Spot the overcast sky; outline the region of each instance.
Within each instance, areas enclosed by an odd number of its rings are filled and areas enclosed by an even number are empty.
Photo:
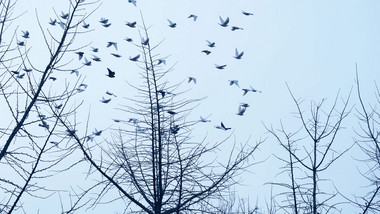
[[[112,118],[127,119],[130,115],[112,109],[128,102],[121,97],[133,96],[133,92],[128,91],[128,83],[141,83],[139,76],[140,69],[127,58],[139,54],[137,47],[125,41],[124,37],[130,37],[139,42],[138,30],[125,26],[126,21],[137,21],[137,25],[141,26],[141,12],[149,29],[150,41],[153,45],[163,41],[156,51],[163,57],[167,57],[167,67],[175,65],[173,71],[166,78],[173,84],[184,81],[181,90],[191,89],[187,95],[192,98],[207,97],[192,113],[189,119],[196,120],[201,116],[210,116],[211,123],[202,125],[194,130],[195,136],[204,136],[208,133],[208,141],[219,140],[229,135],[213,127],[222,121],[235,131],[230,141],[245,142],[249,137],[253,144],[260,139],[269,137],[256,154],[256,161],[266,161],[250,168],[251,173],[243,174],[243,187],[236,187],[241,197],[249,197],[255,203],[257,197],[263,207],[270,196],[270,186],[263,183],[277,181],[280,163],[271,153],[284,155],[278,144],[265,130],[262,123],[279,128],[280,119],[291,130],[296,130],[301,126],[292,113],[297,111],[286,87],[287,82],[296,97],[306,99],[302,106],[309,113],[310,99],[318,102],[323,98],[327,98],[329,107],[340,89],[340,97],[347,97],[354,84],[356,62],[363,87],[363,94],[369,102],[373,101],[374,81],[379,82],[380,64],[380,1],[336,0],[306,1],[302,0],[194,0],[190,1],[167,0],[163,1],[145,0],[137,0],[137,8],[126,0],[107,0],[86,21],[94,31],[79,37],[74,44],[78,47],[92,41],[90,46],[99,47],[100,51],[97,55],[102,58],[102,63],[92,62],[94,66],[82,68],[79,73],[86,76],[87,90],[76,99],[85,99],[85,105],[81,108],[86,119],[88,110],[91,105],[91,128],[105,129],[112,125]],[[39,53],[46,53],[42,41],[35,14],[36,9],[44,29],[53,28],[48,23],[50,17],[55,17],[52,7],[59,13],[68,9],[67,1],[19,0],[16,6],[18,13],[27,12],[16,20],[19,30],[29,30],[31,39],[27,43],[33,47],[30,54],[42,67],[49,58],[38,61]],[[334,165],[324,178],[333,178],[336,186],[346,194],[362,194],[360,182],[364,180],[358,173],[357,167],[361,167],[358,162],[352,161],[352,157],[360,157],[360,153],[356,147]],[[351,114],[343,124],[345,128],[337,138],[337,150],[342,151],[353,143],[355,120],[355,115]],[[117,95],[108,105],[102,105],[99,101],[107,89]],[[231,31],[230,27],[224,28],[219,25],[219,16],[230,19],[229,26],[240,26],[243,30]],[[243,117],[236,115],[240,101],[251,104]],[[99,22],[101,17],[107,18],[113,24],[108,28],[103,28]],[[252,86],[263,93],[249,93],[243,97],[243,89]],[[115,80],[105,77],[107,67],[112,68],[116,73]],[[114,41],[118,43],[118,51],[106,48],[107,41]],[[342,213],[351,213],[355,211],[351,206],[342,206]],[[245,53],[240,60],[233,58],[236,49]],[[188,76],[197,77],[197,84],[187,83]],[[167,18],[178,24],[176,28],[169,28]],[[228,80],[239,80],[240,89],[236,85],[230,86]],[[215,64],[227,64],[224,70],[215,69]],[[91,58],[91,47],[86,47],[82,50]],[[216,42],[214,48],[207,47],[207,40]],[[356,94],[352,92],[351,107],[356,103]],[[187,17],[191,14],[196,14],[198,18],[195,22]],[[253,17],[242,15],[242,10],[253,13]],[[119,60],[109,54],[118,53],[122,56]],[[205,49],[211,50],[210,56],[200,52]],[[73,52],[72,57],[75,63],[81,63]],[[50,213],[45,206],[40,213]],[[98,114],[107,110],[110,114]],[[40,200],[33,206],[39,206]],[[274,191],[282,191],[278,187]],[[76,77],[69,77],[74,81]],[[56,26],[56,31],[61,30]]]

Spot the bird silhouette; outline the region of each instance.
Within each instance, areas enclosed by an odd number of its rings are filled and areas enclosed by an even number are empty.
[[[24,67],[23,70],[26,72],[31,72],[32,70],[32,69]]]
[[[56,77],[50,77],[48,78],[54,81],[58,80],[57,79]]]
[[[71,74],[75,73],[77,77],[79,75],[79,71],[77,70],[73,70],[69,73]]]
[[[140,54],[139,54],[134,57],[130,57],[128,58],[132,61],[137,61],[140,56]]]
[[[88,86],[87,84],[83,83],[82,83],[78,86],[81,87],[82,87],[86,89]]]
[[[94,52],[98,52],[99,50],[99,48],[91,47],[92,51]]]
[[[115,42],[107,42],[106,48],[107,47],[108,48],[112,46],[114,46],[115,49],[118,50],[117,43]]]
[[[66,19],[68,18],[69,14],[70,13],[64,13],[62,10],[61,12],[61,18]]]
[[[99,22],[103,24],[104,24],[108,23],[108,19],[102,17]]]
[[[65,29],[65,25],[66,26],[64,22],[60,21],[58,23],[63,30]]]
[[[136,6],[136,0],[128,0],[128,2],[134,4],[132,5]]]
[[[193,21],[196,21],[198,16],[193,14],[191,14],[187,17],[189,18],[193,18]]]
[[[241,59],[242,55],[243,57],[244,52],[245,51],[243,51],[239,53],[236,47],[235,50],[235,54],[234,58],[239,59]]]
[[[132,22],[126,22],[126,25],[132,28],[133,28],[137,27],[134,25],[136,25],[136,21]]]
[[[23,41],[19,41],[18,40],[17,45],[21,46],[25,46],[25,42]]]
[[[171,114],[169,115],[174,115],[178,113],[171,110],[167,110],[167,113]]]
[[[246,108],[241,106],[242,105],[239,105],[238,112],[236,114],[240,116],[244,116],[243,115],[246,110]]]
[[[249,107],[251,106],[247,103],[241,103],[240,105],[245,108]]]
[[[86,29],[88,29],[90,25],[91,24],[87,24],[84,20],[83,23],[82,27]]]
[[[166,60],[164,59],[158,59],[158,61],[157,65],[163,64],[166,65]]]
[[[55,26],[57,21],[56,19],[52,20],[54,19],[48,18],[50,19],[49,24]]]
[[[86,142],[90,142],[89,141],[93,142],[94,138],[94,137],[89,135],[89,136],[86,137]]]
[[[84,54],[84,52],[78,51],[80,52],[76,52],[74,53],[78,54],[79,60],[81,60],[83,58]]]
[[[107,67],[108,72],[109,73],[105,75],[109,77],[111,78],[114,78],[115,76],[115,72],[108,68]]]
[[[208,50],[203,50],[200,52],[206,53],[204,54],[208,55],[212,52]]]
[[[107,91],[105,93],[110,96],[118,97],[113,93],[108,91]]]
[[[92,59],[93,60],[97,62],[100,62],[101,60],[102,59],[95,55],[91,55],[93,56]]]
[[[141,41],[142,45],[148,45],[149,43],[149,38],[146,39],[142,38],[141,39],[142,43]]]
[[[221,126],[215,126],[215,128],[220,129],[226,131],[232,128],[226,128],[224,124],[223,123],[222,121],[220,125]]]
[[[50,141],[50,143],[57,147],[58,147],[58,145],[59,143],[55,141]]]
[[[232,26],[231,29],[231,31],[239,30],[243,30],[243,28],[235,26]]]
[[[29,35],[30,35],[28,31],[22,31],[23,34],[22,37],[28,39],[26,38],[30,38]]]
[[[209,44],[207,45],[212,48],[213,47],[215,47],[215,42],[211,42],[207,40],[205,41]]]
[[[250,91],[255,92],[262,93],[262,91],[256,89],[251,86],[249,87],[251,88]]]
[[[106,23],[101,25],[104,27],[107,28],[112,25],[110,24],[112,23]]]
[[[235,84],[237,87],[240,87],[238,81],[239,80],[228,80],[229,82],[230,87],[231,86]]]
[[[39,126],[47,129],[48,131],[49,129],[49,125],[45,122],[47,121],[42,120],[40,121],[43,123],[39,124]]]
[[[22,78],[26,75],[25,74],[25,73],[18,75],[17,74],[17,78],[22,79],[24,79]]]
[[[244,96],[251,90],[249,89],[244,88],[242,89],[243,91],[243,96]]]
[[[177,24],[172,22],[171,20],[167,19],[169,23],[169,27],[174,28],[175,28]]]
[[[95,127],[95,131],[94,129],[93,133],[95,136],[100,136],[102,132],[102,130],[97,130]]]
[[[111,100],[111,98],[107,99],[106,100],[103,96],[102,99],[100,101],[103,103],[109,103]]]
[[[207,120],[207,118],[203,118],[201,115],[200,118],[199,122],[211,122],[211,120]]]
[[[219,16],[220,21],[219,25],[223,27],[227,27],[229,22],[229,17],[226,18],[226,20],[224,20]]]
[[[86,59],[88,58],[84,57],[85,62],[83,64],[87,66],[90,66],[91,65],[91,61],[90,61]]]
[[[255,14],[249,12],[243,11],[242,10],[242,14],[247,15],[245,16],[250,16]]]
[[[128,42],[133,42],[133,39],[128,37],[127,37],[124,39]]]
[[[60,108],[64,105],[62,104],[58,104],[54,102],[53,104],[54,104],[55,109],[62,109]]]
[[[221,70],[225,68],[227,65],[219,65],[215,64],[215,66],[216,68]]]
[[[192,80],[195,85],[196,83],[196,78],[192,77],[188,77],[188,82],[189,84]]]
[[[71,137],[74,137],[76,132],[78,131],[74,129],[74,130],[67,129],[66,132],[67,135]]]
[[[111,53],[111,55],[113,55],[115,57],[120,58],[122,56],[120,55],[115,53]]]
[[[138,119],[134,118],[129,118],[128,122],[132,122],[135,126],[138,122]]]

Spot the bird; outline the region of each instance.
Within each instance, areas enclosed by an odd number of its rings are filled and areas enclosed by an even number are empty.
[[[195,85],[196,83],[196,78],[192,77],[188,77],[188,82],[189,84],[192,80],[193,81]]]
[[[126,22],[126,25],[132,28],[133,28],[137,27],[134,25],[136,25],[136,21],[132,22]]]
[[[22,78],[26,75],[25,74],[25,73],[18,75],[17,74],[17,78],[22,79],[24,79]]]
[[[58,145],[59,143],[55,141],[50,141],[50,143],[57,147],[58,147]]]
[[[251,86],[249,87],[251,88],[250,91],[255,92],[262,93],[262,91],[255,89]]]
[[[86,90],[82,88],[78,88],[76,89],[78,93],[81,93],[85,91]]]
[[[104,24],[108,23],[108,19],[102,17],[99,22],[103,24]]]
[[[74,53],[78,54],[79,60],[81,60],[83,58],[84,54],[84,52],[79,51]]]
[[[47,129],[48,131],[49,129],[49,125],[45,122],[47,121],[41,120],[42,124],[39,124],[39,126]]]
[[[55,18],[54,20],[50,18],[50,20],[49,24],[55,26],[57,21]]]
[[[142,43],[141,41],[142,45],[148,45],[149,43],[149,38],[146,39],[142,38],[141,39]]]
[[[174,115],[178,113],[171,110],[167,110],[167,113],[172,114],[170,115]]]
[[[124,39],[128,42],[133,42],[133,39],[128,37],[127,37]]]
[[[29,35],[30,35],[28,31],[22,31],[23,34],[22,37],[28,39],[26,38],[30,38]]]
[[[236,86],[240,87],[238,81],[239,80],[228,80],[229,82],[230,87],[231,86],[235,84]]]
[[[198,16],[193,14],[191,14],[187,17],[189,18],[193,18],[193,21],[196,21]]]
[[[243,28],[235,26],[232,26],[231,29],[231,31],[239,30],[243,30]]]
[[[112,25],[110,24],[112,23],[104,23],[106,24],[102,24],[102,26],[107,28]]]
[[[63,30],[65,29],[65,23],[61,21],[58,22],[58,23]]]
[[[48,78],[54,81],[58,79],[55,77],[50,77]]]
[[[115,57],[120,58],[122,56],[120,55],[115,53],[111,53],[111,55],[113,55]]]
[[[141,128],[140,126],[136,126],[136,132],[141,133],[145,133],[147,130],[147,128]]]
[[[216,68],[221,70],[225,68],[227,65],[219,65],[215,64]]]
[[[232,128],[226,128],[224,124],[223,123],[222,121],[220,126],[215,126],[215,128],[220,129],[226,131]]]
[[[173,135],[178,134],[178,132],[180,129],[179,125],[175,125],[172,127],[170,127],[170,133],[175,134]]]
[[[111,98],[107,99],[106,100],[103,96],[102,99],[100,101],[103,103],[109,103],[111,100]]]
[[[223,27],[227,27],[229,22],[229,17],[228,17],[224,20],[219,16],[220,21],[219,25]]]
[[[99,48],[91,47],[93,52],[98,52],[99,50]]]
[[[91,61],[90,61],[86,59],[88,58],[84,57],[85,62],[83,64],[87,66],[90,66],[91,65]]]
[[[132,122],[135,126],[138,122],[138,119],[134,118],[129,118],[128,122]]]
[[[207,55],[208,55],[212,52],[208,50],[203,50],[201,52],[206,54]]]
[[[136,0],[128,0],[128,2],[134,4],[132,5],[136,6]]]
[[[93,55],[92,54],[93,58],[91,59],[97,62],[100,62],[101,60],[102,59],[97,56]]]
[[[240,105],[245,108],[249,107],[251,106],[247,103],[241,103]]]
[[[60,109],[63,105],[64,104],[59,104],[59,105],[55,103],[53,103],[55,108],[58,109]]]
[[[117,43],[115,42],[107,42],[106,48],[107,47],[108,48],[112,46],[114,46],[115,49],[118,50]]]
[[[240,116],[244,116],[243,115],[246,110],[246,108],[241,106],[242,105],[239,105],[238,112],[236,114]]]
[[[71,74],[75,73],[77,77],[79,75],[79,71],[77,70],[73,70],[69,73]]]
[[[207,118],[203,118],[201,115],[200,118],[199,122],[211,122],[211,120],[207,120]]]
[[[140,54],[139,54],[134,57],[130,57],[128,58],[132,61],[137,61],[140,56]]]
[[[102,132],[102,130],[97,130],[96,127],[94,132],[93,130],[93,134],[96,136],[100,136]]]
[[[172,22],[171,20],[167,19],[169,23],[169,27],[174,28],[175,28],[177,24]]]
[[[93,142],[94,138],[94,137],[89,135],[89,136],[86,137],[86,142],[90,141]]]
[[[64,13],[62,10],[61,12],[61,18],[66,19],[68,18],[69,14],[70,13]]]
[[[74,130],[67,129],[66,132],[67,135],[71,137],[75,136],[75,134],[77,130],[74,129]]]
[[[105,75],[109,77],[111,78],[114,78],[115,76],[115,72],[108,68],[107,67],[108,72],[109,73]]]
[[[108,91],[104,92],[108,95],[112,96],[117,97],[114,93]]]
[[[21,46],[25,46],[25,42],[23,41],[19,41],[18,40],[17,45]]]
[[[242,14],[247,15],[245,16],[250,16],[255,14],[249,12],[243,11],[242,10]]]
[[[241,59],[242,55],[243,57],[244,52],[245,51],[243,51],[239,53],[236,47],[235,50],[235,54],[234,58],[237,59]]]
[[[166,60],[164,59],[158,59],[158,61],[157,65],[163,64],[166,65]]]
[[[86,29],[89,28],[90,24],[89,24],[84,21],[83,20],[83,24],[82,27]]]
[[[13,74],[18,75],[19,73],[19,71],[11,71]]]
[[[215,47],[215,42],[211,42],[207,40],[205,41],[209,44],[207,45],[212,48],[213,47]]]
[[[82,83],[78,86],[81,87],[82,87],[86,89],[88,86],[87,84],[83,83]]]
[[[23,70],[26,72],[31,72],[32,70],[32,69],[24,67]]]

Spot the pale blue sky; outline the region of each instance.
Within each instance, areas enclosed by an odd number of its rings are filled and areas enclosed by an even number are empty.
[[[91,45],[101,48],[99,55],[103,63],[80,70],[90,87],[76,99],[85,99],[80,118],[86,120],[89,106],[91,106],[91,128],[104,129],[112,125],[111,119],[117,117],[126,118],[130,117],[118,111],[112,111],[110,115],[97,113],[107,111],[127,102],[121,98],[133,95],[128,89],[125,79],[130,83],[141,82],[136,64],[128,60],[128,56],[134,56],[140,52],[135,46],[123,40],[127,36],[139,41],[138,30],[125,27],[125,21],[136,21],[141,24],[140,9],[144,17],[146,24],[151,27],[149,31],[151,44],[164,40],[157,52],[163,56],[171,55],[167,60],[168,66],[177,63],[167,79],[174,83],[186,81],[188,76],[197,77],[197,85],[183,83],[183,90],[191,89],[187,96],[194,98],[207,97],[189,118],[196,121],[200,115],[205,116],[211,114],[211,124],[202,124],[194,131],[194,135],[203,137],[208,132],[208,142],[229,135],[213,128],[222,121],[234,130],[236,142],[244,142],[250,135],[252,143],[259,139],[269,137],[261,123],[278,127],[280,119],[295,131],[300,125],[291,113],[296,110],[284,83],[287,82],[296,97],[301,97],[305,99],[303,107],[308,112],[310,100],[318,101],[323,98],[333,101],[338,90],[341,89],[341,96],[346,97],[354,83],[356,62],[358,65],[363,93],[367,100],[371,100],[375,81],[379,82],[380,64],[380,1],[336,0],[307,1],[301,0],[217,0],[203,1],[199,0],[185,1],[168,0],[164,1],[138,0],[136,8],[126,0],[103,1],[99,9],[86,21],[94,31],[79,37],[75,45],[80,46],[92,41]],[[243,175],[244,187],[237,187],[243,198],[248,196],[255,202],[257,197],[263,207],[270,196],[270,186],[263,186],[264,182],[277,181],[275,176],[279,171],[279,162],[271,155],[272,151],[281,155],[282,150],[271,136],[256,154],[256,161],[267,159],[264,163],[253,166],[248,173]],[[19,12],[28,11],[15,22],[20,29],[30,30],[31,38],[27,43],[33,47],[30,54],[33,60],[43,65],[49,59],[40,60],[41,34],[38,29],[34,11],[36,7],[43,26],[50,29],[49,18],[54,16],[53,6],[58,13],[68,8],[66,1],[19,0],[16,7]],[[361,156],[355,147],[329,171],[337,187],[347,194],[359,194],[362,178],[358,175],[356,167],[360,167],[358,162],[353,162],[351,158]],[[337,151],[346,148],[353,142],[353,127],[357,126],[353,113],[344,123],[345,128],[337,139]],[[264,92],[244,95],[241,89],[227,84],[229,79],[237,79],[242,88],[252,86]],[[105,48],[107,40],[118,42],[121,59],[116,59],[108,54],[115,51]],[[235,25],[245,29],[233,32],[228,28],[223,28],[218,25],[219,17],[230,17],[230,26]],[[106,105],[102,105],[99,101],[107,89],[119,96]],[[251,106],[243,117],[238,117],[236,113],[240,102],[248,102]],[[102,17],[108,18],[112,24],[108,29],[102,27],[98,21]],[[105,77],[107,66],[115,70],[117,78],[111,79]],[[245,53],[240,61],[233,58],[235,47]],[[216,47],[211,49],[207,47],[205,40],[216,41]],[[354,213],[351,206],[342,206],[343,213]],[[37,204],[31,205],[26,200],[25,207],[42,206],[40,201],[30,200]],[[213,64],[228,64],[225,70],[217,70]],[[177,27],[173,29],[169,28],[167,18],[177,23]],[[198,15],[198,20],[194,22],[186,17],[192,13]],[[254,16],[243,16],[242,10],[253,12]],[[204,49],[210,49],[212,53],[207,56],[200,52]],[[349,106],[354,105],[357,99],[354,92]],[[48,208],[41,208],[41,213],[49,213]],[[73,172],[70,176],[74,182],[77,174]],[[103,213],[102,209],[88,212],[91,213]],[[85,47],[85,53],[90,54],[90,47]],[[77,62],[77,56],[72,53],[72,58]],[[53,30],[60,31],[58,26]]]

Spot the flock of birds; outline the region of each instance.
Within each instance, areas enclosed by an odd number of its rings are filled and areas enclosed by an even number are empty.
[[[100,62],[103,60],[95,54],[99,54],[99,48],[95,47],[91,47],[92,57],[90,58],[82,51],[77,51],[74,53],[78,56],[78,60],[82,62],[83,66],[91,66],[93,62]],[[63,29],[65,29],[66,25],[64,21],[69,18],[69,13],[60,12],[62,13],[55,19],[50,18],[49,25],[54,26],[58,25]],[[109,54],[117,58],[123,57],[118,52],[118,42],[108,41],[105,46],[116,51]],[[236,115],[243,116],[247,108],[251,106],[247,103],[240,103]],[[138,125],[138,119],[134,118],[129,118],[128,122],[134,124],[137,132],[144,132],[148,129],[142,128]],[[25,40],[23,41],[17,41],[17,46],[26,46],[26,39],[30,39],[30,33],[27,31],[22,31],[22,36]],[[207,55],[211,54],[211,48],[215,48],[215,42],[205,40],[209,49],[205,49],[200,52]],[[112,98],[117,96],[109,91],[105,91],[109,98],[102,97],[99,102],[106,104],[110,102]],[[228,16],[224,19],[219,16],[219,25],[225,28],[229,26],[230,19]],[[105,28],[111,27],[111,22],[106,18],[101,17],[99,23]],[[95,129],[91,135],[87,136],[87,141],[93,141],[94,137],[101,135],[102,131]],[[47,116],[39,115],[41,122],[38,126],[49,129],[49,126],[45,120]],[[250,86],[250,88],[242,88],[243,96],[250,92],[257,92],[261,93],[261,91]],[[233,57],[237,60],[243,59],[244,51],[240,51],[235,47],[235,54]],[[105,75],[109,78],[115,78],[117,73],[108,67]],[[84,92],[88,86],[87,84],[83,83],[76,89],[78,93]],[[231,129],[230,127],[226,127],[221,121],[220,125],[216,125],[215,128],[226,131]],[[176,28],[178,24],[167,18],[169,28]],[[131,28],[136,28],[137,21],[127,22],[124,24]],[[130,56],[129,60],[133,62],[138,62],[140,57],[140,53],[135,56]],[[230,87],[234,85],[240,88],[238,80],[228,80]],[[26,73],[21,74],[17,71],[12,71],[17,78],[22,79]],[[141,38],[141,45],[149,45],[149,38]],[[166,65],[166,59],[156,59],[156,65],[162,64]],[[197,79],[194,77],[188,77],[188,83],[192,83],[197,84]],[[81,28],[88,29],[91,25],[83,20]],[[170,131],[175,134],[181,129],[177,126],[171,128]],[[215,68],[221,70],[226,68],[226,64],[221,65],[215,64]],[[201,116],[199,121],[204,123],[211,122],[207,117],[205,118]],[[194,14],[187,16],[195,22],[198,18],[198,16]],[[231,31],[243,30],[243,28],[236,26],[231,26]],[[67,135],[72,136],[75,134],[76,130],[67,130]],[[159,92],[163,97],[171,92],[160,90]],[[252,16],[253,14],[242,10],[242,14],[246,16]],[[62,106],[62,104],[54,103],[54,107],[59,110]],[[168,114],[173,115],[177,114],[172,110],[165,110]],[[133,42],[133,38],[126,37],[124,40],[128,42]],[[71,74],[79,75],[79,70],[72,70]],[[33,70],[24,66],[24,72],[30,72]],[[136,0],[129,0],[129,2],[136,6]],[[50,76],[49,79],[55,81],[57,77]],[[114,119],[114,122],[120,122],[123,120]],[[58,146],[58,142],[50,142],[57,146]]]

